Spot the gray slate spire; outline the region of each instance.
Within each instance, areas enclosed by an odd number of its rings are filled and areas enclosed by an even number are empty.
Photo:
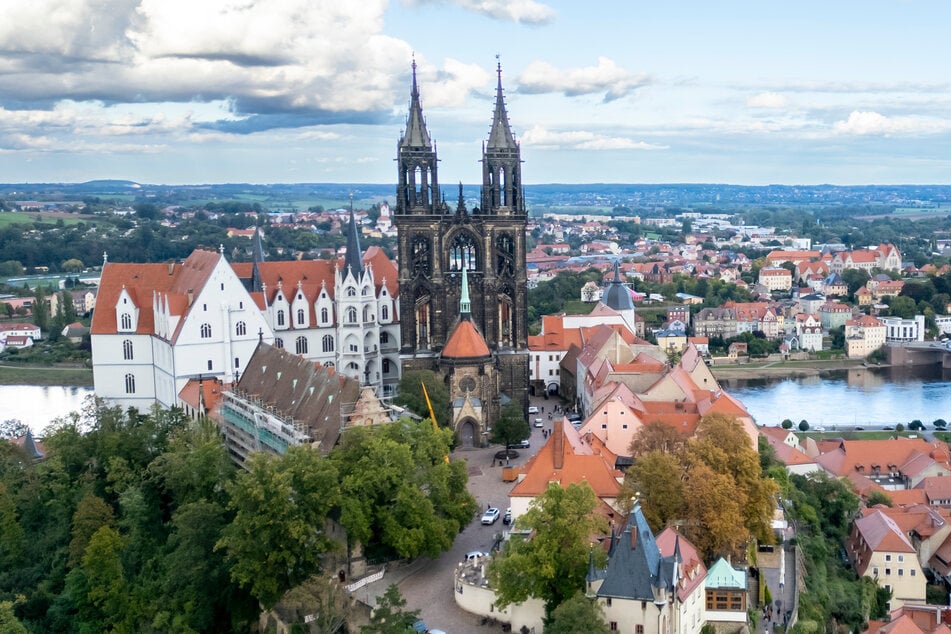
[[[359,281],[363,273],[362,253],[359,238],[359,230],[356,223],[353,211],[352,198],[351,194],[350,212],[348,228],[345,259],[344,266],[344,277],[348,269],[353,275],[355,280]]]
[[[414,58],[412,65],[412,79],[411,102],[405,133],[400,143],[402,147],[411,148],[431,148],[432,143],[423,117],[416,77],[416,63]]]
[[[499,61],[497,68],[498,78],[496,100],[492,126],[486,148],[516,148],[517,146],[513,135],[511,131],[504,101],[501,79],[501,66]]]
[[[259,264],[265,262],[265,253],[263,243],[263,236],[260,228],[256,227],[253,239],[252,252],[252,262],[253,260],[251,287],[251,292],[262,292],[263,286],[259,268]]]

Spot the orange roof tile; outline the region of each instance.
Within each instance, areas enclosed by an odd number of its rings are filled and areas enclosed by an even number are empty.
[[[453,330],[442,352],[442,356],[446,358],[476,358],[489,356],[490,352],[483,337],[477,330],[472,322],[467,319],[461,319]]]

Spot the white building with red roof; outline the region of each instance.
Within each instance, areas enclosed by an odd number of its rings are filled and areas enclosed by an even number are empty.
[[[880,510],[874,509],[869,514],[855,520],[852,531],[846,543],[846,552],[858,575],[871,578],[881,587],[891,591],[891,597],[887,609],[893,610],[907,603],[924,603],[926,596],[926,580],[915,549],[908,538],[895,521]]]
[[[348,243],[350,254],[342,261],[264,261],[260,237],[255,239],[253,262],[231,265],[220,252],[196,250],[182,264],[105,263],[91,329],[94,378],[97,394],[117,404],[148,409],[154,402],[166,407],[179,404],[179,393],[189,380],[204,377],[230,383],[239,379],[259,340],[324,365],[333,366],[341,373],[378,388],[383,396],[393,391],[399,380],[398,286],[395,266],[379,249],[372,247],[362,256],[352,217]]]

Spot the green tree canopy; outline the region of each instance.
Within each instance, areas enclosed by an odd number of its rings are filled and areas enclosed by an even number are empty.
[[[456,535],[472,520],[476,510],[475,500],[467,490],[467,467],[464,461],[448,461],[452,432],[446,429],[434,429],[430,422],[402,419],[396,423],[374,428],[354,428],[346,431],[339,446],[332,451],[331,458],[341,475],[340,523],[347,529],[350,540],[362,543],[368,556],[372,558],[435,556],[450,548]]]
[[[266,608],[272,607],[284,593],[319,570],[321,557],[336,545],[324,530],[331,509],[339,503],[340,495],[336,465],[309,447],[293,447],[281,458],[261,452],[253,453],[247,465],[248,471],[239,473],[230,488],[230,508],[235,514],[233,521],[222,532],[222,536],[216,547],[225,551],[233,579],[252,593]]]
[[[501,554],[492,561],[487,574],[496,593],[496,605],[501,608],[535,597],[545,601],[547,617],[557,607],[583,587],[590,554],[595,553],[596,565],[604,566],[606,557],[602,548],[593,548],[590,536],[606,530],[603,520],[593,514],[599,500],[587,483],[569,485],[566,489],[553,482],[543,494],[533,500],[527,512],[518,519],[519,527],[533,532],[532,538],[523,540],[515,539],[507,541]]]
[[[597,601],[587,598],[583,593],[579,592],[562,603],[552,611],[551,619],[544,629],[545,634],[576,634],[582,632],[586,634],[610,634],[611,630],[604,617],[603,611]]]
[[[451,406],[448,387],[437,376],[434,372],[427,370],[405,371],[400,380],[398,393],[394,401],[422,418],[429,418],[429,409],[421,387],[424,383],[438,424],[444,427],[450,426]]]
[[[508,446],[512,445],[530,436],[531,430],[520,405],[515,401],[511,401],[502,408],[502,414],[500,419],[493,428],[493,442],[499,443]]]

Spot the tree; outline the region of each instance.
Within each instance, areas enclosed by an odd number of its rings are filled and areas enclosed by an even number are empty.
[[[72,519],[72,538],[69,545],[69,565],[75,565],[80,562],[92,536],[103,526],[111,526],[114,522],[114,515],[113,510],[103,499],[88,493],[78,504]]]
[[[60,268],[65,272],[80,273],[85,268],[83,263],[80,259],[72,258],[66,260],[61,263]]]
[[[336,545],[324,529],[331,509],[339,502],[338,474],[334,464],[309,447],[291,447],[284,456],[278,457],[260,452],[254,453],[248,462],[248,471],[239,473],[229,488],[230,500],[229,509],[235,513],[234,519],[224,530],[215,548],[224,550],[231,569],[231,578],[245,588],[268,609],[287,591],[320,570],[321,557]]]
[[[426,402],[421,385],[424,383],[438,424],[444,427],[449,426],[450,420],[450,404],[449,391],[445,383],[441,382],[434,372],[426,370],[404,372],[400,380],[398,394],[394,401],[407,409],[423,418],[429,418],[429,409]]]
[[[947,422],[943,419],[939,418],[935,420],[932,423],[935,428],[943,430],[947,425]]]
[[[793,421],[787,418],[782,421],[781,426],[783,429],[787,430],[791,429],[793,425]]]
[[[588,634],[610,634],[611,630],[604,618],[603,610],[597,601],[587,598],[583,593],[579,592],[569,599],[562,603],[552,611],[551,619],[544,629],[545,634],[574,634],[581,632]]]
[[[511,401],[502,408],[502,414],[500,419],[495,425],[493,429],[493,442],[500,443],[507,447],[527,438],[531,435],[531,430],[519,404],[515,401]]]
[[[810,427],[809,422],[804,419],[799,422],[798,428],[802,432],[807,432]]]
[[[380,598],[378,603],[371,613],[369,625],[361,627],[360,634],[404,634],[414,631],[413,625],[419,618],[419,610],[403,611],[406,603],[396,584],[391,584]]]
[[[81,565],[70,572],[67,579],[67,589],[73,601],[77,606],[81,625],[78,631],[132,631],[129,609],[129,585],[123,569],[122,555],[126,545],[119,533],[109,526],[103,526],[93,534],[83,555]]]
[[[496,605],[500,608],[535,597],[545,601],[546,617],[550,617],[553,610],[583,587],[590,554],[594,554],[597,565],[604,565],[606,556],[602,548],[593,548],[589,536],[607,530],[603,521],[592,513],[599,501],[588,484],[570,484],[566,489],[552,482],[544,493],[531,502],[529,510],[519,518],[519,526],[534,533],[530,539],[506,541],[501,554],[490,563],[488,577],[496,593]]]
[[[700,550],[704,559],[711,559],[718,554],[737,553],[749,533],[745,528],[742,511],[742,504],[737,495],[738,491],[731,477],[724,473],[719,473],[704,464],[697,464],[690,469],[685,486],[686,515],[689,519],[684,529],[685,536]]]
[[[29,425],[18,419],[8,419],[0,422],[0,439],[8,439],[17,438],[24,435],[30,430]]]
[[[683,517],[685,499],[684,494],[684,473],[681,458],[657,449],[639,456],[632,467],[627,471],[622,492],[619,497],[622,501],[622,510],[628,510],[629,500],[633,497],[640,497],[645,518],[654,532],[659,532],[672,521]]]
[[[370,559],[396,557],[411,558],[423,555],[434,557],[450,548],[456,535],[470,522],[476,511],[476,502],[467,489],[467,466],[465,461],[448,461],[447,456],[453,435],[451,430],[433,427],[430,422],[402,419],[396,423],[374,428],[356,428],[348,430],[330,456],[339,471],[342,496],[339,506],[341,523],[352,543],[361,543]]]
[[[16,618],[13,608],[13,603],[9,601],[4,601],[0,603],[0,633],[5,634],[28,634],[29,630]]]
[[[866,503],[869,508],[879,505],[884,505],[888,507],[892,507],[893,503],[890,497],[885,492],[876,490],[869,493]]]
[[[686,436],[670,425],[661,421],[651,421],[639,429],[632,439],[629,450],[634,458],[653,451],[659,451],[680,454],[685,446],[687,440]]]
[[[50,323],[49,306],[46,300],[46,295],[43,288],[38,284],[34,290],[32,307],[33,323],[39,327],[41,331],[48,331]]]
[[[917,311],[917,306],[915,300],[910,297],[901,295],[890,299],[889,310],[890,315],[900,317],[904,319],[912,319],[915,315]]]
[[[924,429],[924,426],[921,420],[915,419],[909,423],[908,429],[912,431],[920,431]]]

